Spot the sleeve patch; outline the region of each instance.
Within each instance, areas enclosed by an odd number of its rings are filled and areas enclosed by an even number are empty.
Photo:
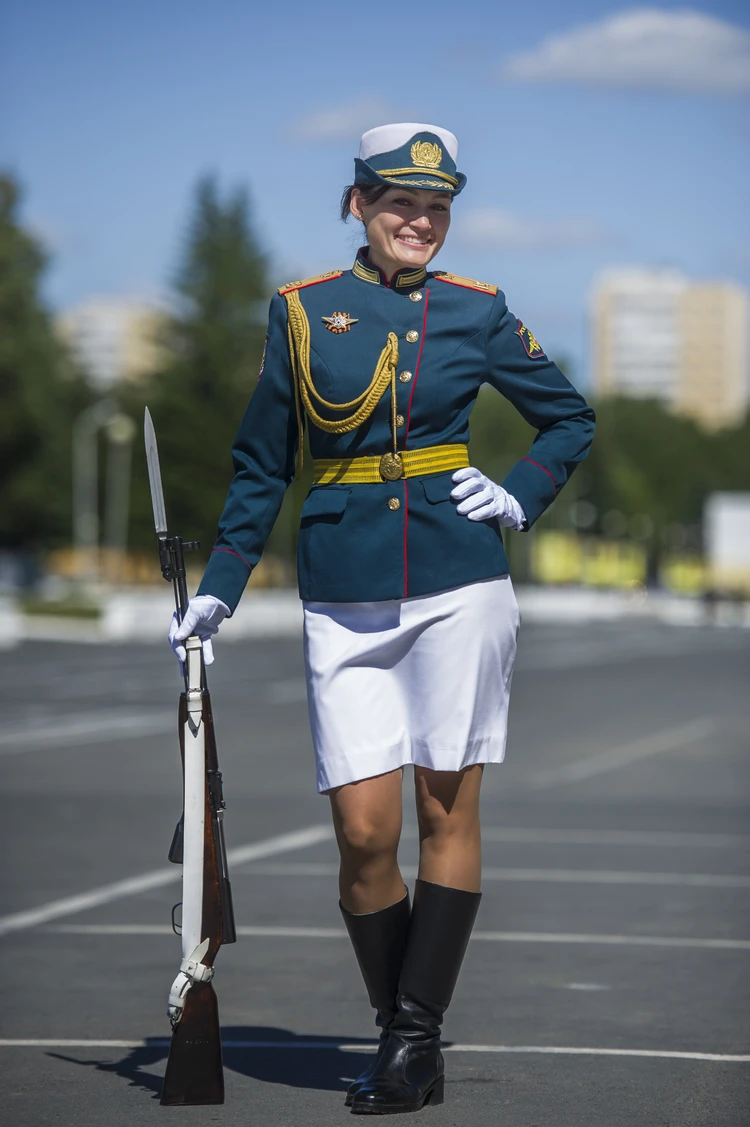
[[[537,340],[527,327],[518,319],[515,333],[520,339],[526,353],[531,359],[547,359],[547,358],[541,346]]]

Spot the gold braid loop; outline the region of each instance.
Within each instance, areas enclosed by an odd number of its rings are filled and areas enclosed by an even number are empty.
[[[313,383],[310,364],[310,327],[308,319],[297,290],[284,294],[287,303],[289,351],[295,386],[295,400],[299,433],[299,467],[302,468],[303,435],[300,399],[312,422],[320,429],[328,433],[337,434],[347,433],[357,428],[371,416],[389,386],[395,398],[396,371],[398,364],[398,338],[392,331],[388,335],[387,342],[379,357],[373,377],[369,385],[362,394],[350,402],[339,404],[328,402],[317,391]],[[313,399],[322,406],[332,411],[356,410],[348,417],[333,421],[320,416],[313,403]]]

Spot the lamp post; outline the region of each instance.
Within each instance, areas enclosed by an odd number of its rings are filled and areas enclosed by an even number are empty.
[[[104,541],[109,553],[110,572],[108,577],[115,583],[123,579],[124,561],[127,545],[130,491],[130,482],[133,440],[136,432],[135,423],[129,416],[119,413],[111,417],[106,424],[106,433],[108,442],[107,487],[105,509],[105,534]]]
[[[75,551],[75,569],[77,577],[82,583],[95,583],[99,577],[98,553],[100,534],[99,501],[98,436],[101,428],[107,428],[109,443],[106,507],[106,545],[123,553],[126,547],[129,497],[131,452],[135,426],[132,420],[119,412],[113,400],[105,398],[84,411],[75,421],[73,429],[73,539]]]

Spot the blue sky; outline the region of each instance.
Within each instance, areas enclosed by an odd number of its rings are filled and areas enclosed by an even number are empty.
[[[750,139],[750,9],[739,3],[631,5],[625,3],[529,0],[524,5],[478,0],[356,5],[339,1],[256,5],[228,0],[136,0],[117,6],[84,0],[27,4],[10,0],[2,39],[3,164],[19,176],[25,189],[24,217],[44,238],[53,256],[45,288],[50,305],[59,310],[94,295],[153,296],[164,294],[178,257],[195,183],[202,173],[215,172],[224,188],[249,186],[258,230],[280,281],[350,264],[358,239],[337,220],[337,206],[362,130],[389,120],[427,121],[452,129],[460,140],[459,166],[469,177],[438,267],[497,283],[549,353],[570,357],[575,379],[587,383],[587,293],[598,270],[617,264],[672,265],[697,278],[728,278],[750,287],[750,239],[747,204]]]

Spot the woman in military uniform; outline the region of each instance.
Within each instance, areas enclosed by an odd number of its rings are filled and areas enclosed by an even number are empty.
[[[484,765],[504,757],[508,702],[519,620],[500,528],[528,529],[550,504],[590,447],[595,416],[493,285],[427,269],[447,236],[453,200],[465,186],[453,134],[434,126],[405,123],[379,127],[363,135],[353,185],[344,193],[343,210],[363,223],[367,241],[350,268],[286,285],[272,298],[263,367],[233,449],[235,471],[210,562],[181,627],[170,630],[175,652],[192,632],[208,640],[237,605],[303,455],[303,427],[308,433],[315,481],[301,511],[298,560],[310,716],[320,792],[329,795],[340,854],[340,906],[381,1031],[378,1056],[346,1095],[354,1113],[408,1112],[444,1099],[440,1028],[455,985],[480,901],[479,793]],[[467,447],[470,412],[484,381],[503,394],[538,432],[530,451],[498,485],[470,465]],[[421,862],[412,906],[398,868],[402,768],[414,764]]]

